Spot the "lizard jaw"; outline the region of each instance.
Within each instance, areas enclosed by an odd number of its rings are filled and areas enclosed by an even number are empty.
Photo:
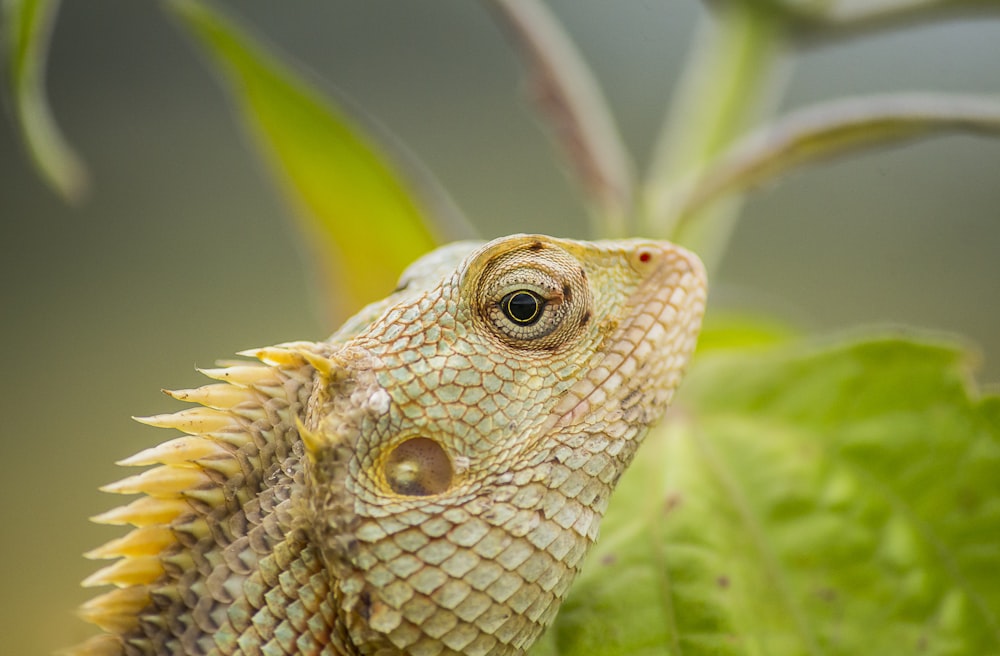
[[[618,324],[607,340],[611,347],[594,358],[586,375],[566,393],[554,410],[546,430],[568,429],[601,412],[600,408],[621,407],[621,412],[611,412],[611,420],[636,415],[635,408],[646,408],[641,417],[633,417],[644,423],[653,423],[663,414],[683,373],[684,367],[695,346],[706,301],[705,270],[699,258],[689,251],[668,242],[645,242],[634,250],[634,263],[649,272],[628,302],[628,306],[636,309]],[[655,371],[646,371],[642,378],[647,384],[640,388],[629,388],[625,383],[643,366]]]

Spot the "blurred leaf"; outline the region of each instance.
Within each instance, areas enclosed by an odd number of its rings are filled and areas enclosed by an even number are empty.
[[[794,26],[793,30],[797,37],[822,40],[839,39],[855,34],[902,27],[921,21],[929,21],[958,16],[971,16],[1000,10],[1000,4],[995,0],[765,0],[777,11],[782,11]],[[762,0],[748,0],[757,4]]]
[[[436,238],[406,188],[343,114],[284,66],[235,23],[194,0],[176,0],[168,4],[207,51],[228,84],[233,99],[249,125],[254,138],[298,208],[304,233],[317,261],[324,267],[330,299],[339,317],[391,292],[404,266],[435,246]]]
[[[771,317],[759,316],[748,316],[741,313],[721,311],[712,308],[706,316],[698,338],[696,359],[705,353],[729,349],[738,350],[772,347],[790,340],[798,334],[789,326]]]
[[[10,74],[11,91],[22,136],[35,166],[49,185],[69,202],[79,202],[87,191],[87,176],[83,165],[62,136],[51,113],[45,91],[45,69],[48,47],[53,25],[58,11],[58,0],[7,0],[4,7]]]
[[[690,222],[692,216],[709,204],[728,194],[740,193],[753,186],[810,163],[869,148],[951,132],[968,132],[995,136],[1000,134],[1000,98],[943,94],[894,94],[832,101],[794,112],[756,131],[738,142],[711,164],[701,175],[689,182],[687,191],[677,194],[676,214]]]
[[[750,352],[718,351],[700,357],[690,373],[666,429],[653,432],[616,493],[599,542],[538,654],[724,655],[988,654],[1000,650],[1000,397],[979,398],[969,387],[968,355],[952,344],[889,337],[822,346],[800,344]]]
[[[532,77],[534,97],[543,117],[548,120],[558,144],[565,150],[585,192],[596,206],[600,231],[606,236],[622,237],[630,234],[627,222],[631,208],[634,183],[630,160],[606,102],[592,73],[557,20],[542,3],[536,0],[493,0],[492,5],[496,8],[528,64]]]
[[[748,3],[763,7],[770,11],[783,14],[787,19],[820,25],[835,26],[857,21],[901,22],[906,19],[936,17],[949,12],[967,12],[971,10],[997,8],[997,0],[707,0],[717,5]]]

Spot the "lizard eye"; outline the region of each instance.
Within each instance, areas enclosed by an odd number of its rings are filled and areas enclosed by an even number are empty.
[[[451,487],[453,472],[451,461],[441,445],[429,438],[417,437],[399,444],[389,455],[384,465],[384,474],[390,488],[397,494],[407,496],[429,496],[443,493]]]
[[[556,349],[571,343],[570,337],[585,323],[590,314],[591,296],[588,282],[580,264],[572,255],[557,246],[537,241],[527,241],[504,253],[483,253],[490,257],[479,270],[474,261],[469,270],[477,276],[473,301],[483,326],[499,341],[510,347],[535,351]]]
[[[528,280],[516,280],[493,293],[494,300],[488,303],[486,314],[493,328],[504,338],[510,340],[519,346],[538,345],[539,341],[556,331],[563,323],[570,305],[565,297],[555,284],[545,280]]]
[[[503,314],[510,320],[516,324],[524,326],[528,326],[537,322],[541,316],[545,301],[537,294],[529,290],[518,290],[507,294],[501,299],[500,306]]]

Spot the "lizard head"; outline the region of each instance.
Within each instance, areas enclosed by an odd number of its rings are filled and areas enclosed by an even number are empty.
[[[609,496],[649,425],[663,413],[694,344],[705,299],[704,273],[696,257],[666,242],[578,242],[538,236],[513,236],[485,244],[455,243],[420,259],[403,274],[398,291],[361,311],[327,341],[289,343],[242,352],[261,362],[228,362],[202,372],[218,383],[167,393],[196,407],[139,421],[187,433],[120,461],[125,466],[153,467],[103,487],[104,491],[141,496],[94,518],[98,523],[131,525],[133,530],[87,553],[91,558],[115,560],[83,581],[86,586],[114,586],[81,606],[80,615],[105,631],[74,649],[75,654],[245,653],[281,649],[286,653],[522,654],[552,620],[597,530]]]
[[[311,534],[337,581],[338,608],[353,642],[415,653],[434,645],[466,654],[525,649],[552,619],[596,533],[611,492],[647,429],[665,410],[694,345],[705,300],[704,272],[695,255],[666,242],[639,241],[581,242],[521,234],[496,240],[472,250],[456,269],[402,297],[327,356],[298,430],[310,455],[305,490]]]

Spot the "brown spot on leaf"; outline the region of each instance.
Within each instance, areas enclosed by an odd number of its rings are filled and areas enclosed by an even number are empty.
[[[664,508],[664,513],[669,514],[682,505],[683,501],[683,496],[679,493],[672,493],[666,497]]]
[[[832,603],[837,600],[837,593],[835,589],[831,588],[819,588],[816,593],[818,598],[827,603]]]

